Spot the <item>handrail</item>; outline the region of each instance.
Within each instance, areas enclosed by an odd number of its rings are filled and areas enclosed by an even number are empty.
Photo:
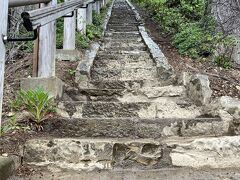
[[[9,6],[10,8],[15,7],[30,5],[32,5],[42,3],[48,3],[52,0],[9,0]]]
[[[26,11],[21,14],[22,17],[24,22],[23,24],[28,31],[32,31],[57,19],[65,15],[70,13],[79,8],[87,4],[92,2],[93,0],[73,0],[65,2],[56,5],[56,6],[42,8],[30,11]]]
[[[76,9],[80,6],[83,5],[83,2],[78,0],[72,0],[74,1],[70,1],[58,4],[58,5],[50,7],[46,7],[30,11],[24,12],[21,15],[23,19],[24,23],[23,24],[28,31],[32,31],[37,28],[47,24],[69,13],[70,13]]]

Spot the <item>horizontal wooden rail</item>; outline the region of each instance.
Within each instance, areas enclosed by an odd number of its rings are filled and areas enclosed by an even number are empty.
[[[42,3],[48,3],[52,0],[9,0],[9,5],[10,9],[12,7],[17,7],[21,6],[32,5]]]
[[[47,7],[34,10],[30,11],[23,12],[22,15],[22,16],[24,23],[25,28],[29,31],[32,31],[53,21],[67,14],[72,12],[77,9],[83,6],[85,6],[89,3],[93,2],[93,0],[72,0],[70,1],[64,2],[59,4],[55,6]]]

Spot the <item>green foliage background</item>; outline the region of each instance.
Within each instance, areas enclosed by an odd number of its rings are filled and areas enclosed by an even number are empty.
[[[170,34],[172,37],[172,44],[178,49],[180,54],[196,59],[203,57],[209,57],[213,55],[217,48],[218,44],[226,44],[225,41],[233,44],[228,43],[228,48],[234,45],[234,41],[230,37],[225,35],[220,32],[216,32],[216,24],[215,20],[211,14],[209,2],[208,0],[133,0],[148,11],[153,19],[158,22],[161,27],[166,34]],[[231,57],[231,53],[224,51],[218,56],[224,57],[225,60],[230,61]],[[216,61],[220,57],[216,57]]]

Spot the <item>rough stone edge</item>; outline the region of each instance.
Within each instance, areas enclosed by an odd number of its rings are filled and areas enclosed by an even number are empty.
[[[167,59],[159,47],[152,39],[148,34],[146,31],[145,27],[143,26],[144,24],[139,14],[136,9],[131,3],[129,0],[126,0],[126,1],[134,12],[135,16],[135,17],[140,23],[140,25],[138,27],[141,35],[151,54],[151,55],[157,66],[157,68],[158,74],[160,79],[165,81],[170,79],[173,77],[174,73],[173,67],[169,64]]]
[[[64,82],[62,80],[55,76],[51,76],[53,77],[38,77],[24,78],[20,79],[20,87],[21,89],[26,91],[29,90],[34,90],[39,87],[44,89],[45,91],[49,93],[50,96],[55,98],[57,99],[62,97],[63,93]]]
[[[100,47],[100,44],[97,42],[93,42],[90,46],[89,50],[86,51],[83,59],[78,65],[76,70],[75,81],[77,83],[81,82],[81,86],[87,86],[89,79],[90,81],[90,76],[91,68],[93,64],[95,58]],[[109,20],[111,16],[113,5],[115,1],[116,0],[113,0],[111,6],[110,6],[106,15],[105,18],[103,25],[102,24],[103,30],[102,35],[104,36],[107,26]]]
[[[0,156],[0,180],[7,180],[13,173],[18,167],[20,165],[19,160],[18,158],[14,157],[6,157]]]
[[[68,61],[72,62],[81,61],[81,53],[78,49],[72,50],[60,49],[56,49],[56,61]]]
[[[103,30],[102,34],[104,37],[105,32],[107,28],[107,25],[111,16],[112,12],[113,5],[115,1],[116,0],[112,0],[112,3],[108,10],[108,11],[105,17],[104,22],[102,28],[103,26]]]

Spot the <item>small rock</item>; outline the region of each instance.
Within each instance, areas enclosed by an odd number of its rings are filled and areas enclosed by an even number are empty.
[[[240,85],[239,87],[237,84],[236,89],[240,91]]]
[[[210,103],[210,99],[212,95],[212,91],[210,87],[210,83],[208,77],[209,76],[198,74],[191,76],[189,83],[188,82],[186,86],[188,96],[197,104],[195,105],[199,105],[199,106],[208,104]]]
[[[8,157],[8,153],[3,153],[2,156],[4,157]]]

